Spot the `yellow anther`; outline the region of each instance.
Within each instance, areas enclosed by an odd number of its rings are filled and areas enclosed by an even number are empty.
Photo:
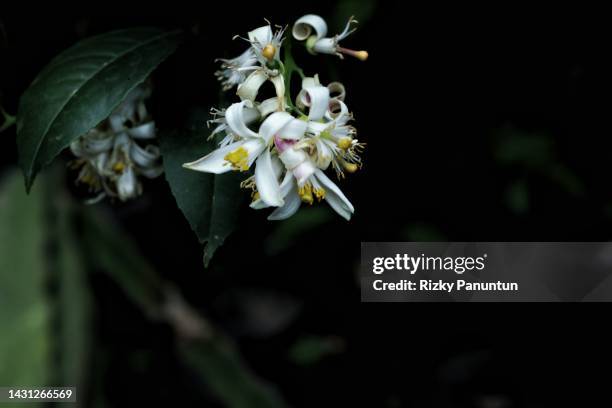
[[[366,61],[367,60],[369,55],[367,51],[363,50],[355,52],[354,56],[358,59],[362,61]]]
[[[242,146],[227,154],[227,155],[223,158],[231,164],[233,168],[237,170],[244,171],[248,170],[249,166],[248,165],[248,153],[246,149]]]
[[[326,192],[324,188],[320,187],[321,188],[317,188],[313,189],[313,191],[316,197],[319,202],[324,198],[325,198]]]
[[[259,192],[255,191],[254,193],[253,191],[252,197],[252,201],[254,202],[260,199],[260,195]]]
[[[349,149],[352,145],[352,139],[347,137],[344,137],[340,139],[337,144],[340,149],[345,150]]]
[[[356,172],[358,169],[359,168],[357,164],[345,162],[343,165],[344,168],[347,172],[352,173]]]
[[[298,193],[302,201],[311,205],[313,204],[314,200],[312,194],[312,185],[308,183],[298,189]]]
[[[268,60],[272,60],[274,57],[276,53],[276,47],[272,44],[270,43],[265,46],[262,51],[262,55]]]
[[[121,173],[125,169],[125,165],[123,162],[119,161],[113,165],[113,171],[117,173]]]

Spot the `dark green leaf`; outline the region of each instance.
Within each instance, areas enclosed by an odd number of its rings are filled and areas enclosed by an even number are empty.
[[[243,176],[237,172],[232,172],[221,175],[206,174],[183,168],[181,164],[193,161],[211,152],[216,145],[206,140],[208,132],[202,122],[200,125],[194,124],[192,128],[174,132],[160,134],[160,143],[163,156],[165,175],[176,201],[201,243],[206,243],[204,258],[205,265],[207,265],[218,247],[222,245],[225,239],[235,228],[237,216],[244,193],[239,186]]]
[[[167,57],[178,47],[182,35],[179,31],[168,32],[153,28],[139,28],[116,31],[83,40],[59,55],[46,66],[22,96],[17,119],[17,140],[21,167],[25,175],[26,189],[30,188],[37,172],[51,161],[76,138],[85,133],[107,117],[122,101],[130,91],[140,83]]]

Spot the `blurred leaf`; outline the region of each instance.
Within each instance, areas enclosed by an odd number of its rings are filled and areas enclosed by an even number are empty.
[[[140,83],[166,58],[176,49],[182,39],[179,31],[168,32],[154,28],[138,28],[115,31],[83,40],[54,58],[41,72],[22,96],[17,119],[17,139],[20,163],[25,176],[26,188],[29,190],[38,171],[50,162],[76,138],[82,135],[102,121],[125,99],[126,95]]]
[[[214,253],[234,229],[244,193],[240,188],[240,182],[244,176],[238,172],[231,172],[219,175],[198,172],[181,167],[184,163],[193,161],[211,152],[216,145],[206,140],[208,132],[201,121],[199,125],[194,121],[189,128],[174,132],[160,134],[160,146],[162,151],[165,175],[178,205],[201,243],[205,244],[204,257],[204,265],[208,265]]]
[[[526,165],[532,167],[541,167],[553,161],[554,157],[553,142],[551,138],[545,134],[524,132],[515,130],[510,128],[500,130],[498,142],[495,149],[495,155],[498,161],[504,164],[515,164]]]
[[[57,245],[56,251],[51,273],[58,284],[58,292],[56,298],[57,345],[56,350],[60,357],[56,359],[58,365],[54,377],[54,384],[64,384],[78,387],[81,397],[75,406],[84,406],[85,402],[83,397],[89,380],[88,373],[91,353],[92,313],[92,305],[91,292],[87,278],[87,270],[82,258],[82,248],[76,235],[75,224],[75,214],[71,199],[65,191],[55,191],[47,195],[47,200],[51,202],[53,214],[49,214],[52,231],[49,240]],[[59,179],[60,174],[52,174],[57,178],[51,181],[49,176],[44,182],[57,187],[63,181]],[[63,404],[66,406],[75,404]]]
[[[528,211],[529,207],[529,193],[527,183],[523,180],[518,180],[510,185],[505,194],[506,198],[506,203],[509,208],[514,212],[518,214],[524,214]]]
[[[341,0],[337,2],[335,13],[332,20],[334,27],[330,27],[330,32],[334,33],[341,31],[350,16],[354,16],[358,20],[360,24],[365,24],[372,16],[376,8],[377,2],[373,0]]]
[[[499,132],[495,149],[495,157],[502,164],[520,167],[525,170],[537,172],[555,183],[572,195],[582,195],[585,191],[584,185],[577,175],[569,168],[561,163],[555,150],[554,139],[547,134],[521,131],[506,127]]]
[[[416,223],[405,228],[403,232],[403,236],[408,240],[418,242],[443,242],[448,240],[443,233],[433,226],[428,224],[422,223]]]
[[[83,237],[89,263],[110,275],[133,301],[141,307],[145,313],[156,313],[161,298],[162,281],[147,260],[142,257],[132,240],[116,225],[110,217],[93,207],[87,207],[80,210],[83,221]]]
[[[266,385],[255,377],[249,370],[229,340],[210,328],[208,323],[183,301],[176,293],[167,291],[172,286],[163,280],[149,263],[143,258],[130,238],[126,235],[104,214],[88,206],[82,213],[85,244],[92,262],[111,277],[125,292],[131,300],[142,307],[147,316],[157,319],[165,317],[169,325],[173,327],[179,337],[181,353],[187,364],[199,373],[203,380],[228,407],[237,408],[268,408],[285,407],[279,397]],[[206,337],[186,339],[179,336],[189,333],[193,335],[194,326],[197,330],[201,327],[206,329]],[[167,295],[173,293],[172,297]]]
[[[0,383],[4,386],[39,386],[47,384],[50,358],[49,309],[45,292],[46,277],[45,258],[44,199],[40,189],[34,189],[28,198],[23,190],[21,178],[17,172],[11,172],[1,181],[0,190],[0,322],[2,326],[2,334],[0,338]]]
[[[299,237],[308,231],[312,231],[329,222],[334,218],[329,208],[320,207],[303,207],[295,215],[288,219],[278,223],[278,227],[267,237],[264,244],[267,255],[271,256],[276,255],[288,249],[298,241]]]
[[[344,350],[344,341],[340,338],[331,336],[329,337],[309,336],[298,340],[289,351],[289,357],[292,362],[299,365],[311,365],[316,363],[325,357],[332,354],[336,354]]]
[[[210,340],[191,344],[184,344],[181,348],[181,352],[189,365],[205,379],[207,384],[223,401],[230,408],[281,408],[286,406],[279,395],[271,388],[256,378],[247,368],[233,346],[227,339],[217,337]]]

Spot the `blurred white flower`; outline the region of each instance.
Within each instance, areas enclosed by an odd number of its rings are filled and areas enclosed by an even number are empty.
[[[150,90],[142,85],[131,92],[123,103],[101,124],[76,140],[69,147],[76,158],[73,162],[73,167],[81,169],[77,178],[77,182],[88,186],[90,191],[98,195],[88,202],[96,202],[107,196],[116,197],[123,201],[138,197],[142,192],[142,186],[139,180],[138,175],[153,179],[162,173],[159,148],[151,143],[142,148],[137,141],[152,140],[155,136],[155,124],[149,116],[144,101],[150,94]]]

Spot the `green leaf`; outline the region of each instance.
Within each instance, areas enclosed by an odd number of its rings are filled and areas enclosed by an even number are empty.
[[[165,175],[178,205],[201,243],[206,244],[204,254],[204,262],[207,267],[214,253],[223,243],[226,238],[234,229],[244,193],[240,188],[240,182],[243,178],[242,174],[235,172],[218,175],[203,173],[183,168],[181,164],[193,161],[211,152],[216,147],[213,143],[206,140],[208,132],[203,121],[199,124],[194,122],[190,128],[172,132],[160,133],[160,145],[163,157]]]
[[[0,383],[4,386],[42,386],[47,384],[50,358],[49,309],[45,294],[46,275],[45,254],[44,200],[41,190],[36,188],[28,198],[24,192],[21,183],[20,176],[15,172],[5,176],[0,186],[0,320],[2,332],[0,338]]]
[[[26,190],[30,189],[37,172],[51,161],[76,138],[85,133],[107,117],[124,99],[128,93],[140,83],[167,57],[177,48],[181,40],[181,31],[169,32],[154,28],[139,28],[116,31],[83,40],[59,55],[46,66],[22,96],[17,117],[17,140],[20,164],[25,176]]]

